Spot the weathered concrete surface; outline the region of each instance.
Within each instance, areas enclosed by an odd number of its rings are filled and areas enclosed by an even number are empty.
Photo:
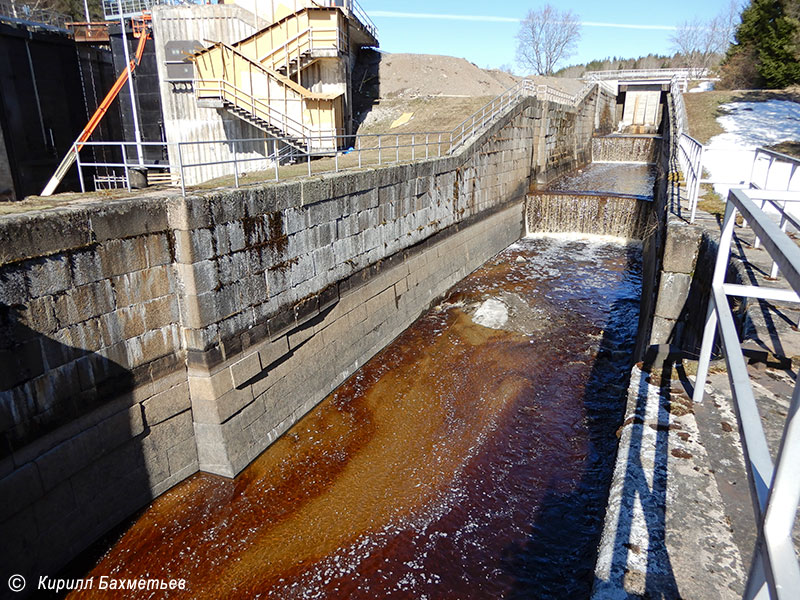
[[[691,272],[693,284],[682,313],[684,331],[678,337],[684,348],[682,367],[661,372],[657,367],[629,397],[629,416],[622,431],[615,481],[610,494],[609,513],[596,572],[595,598],[659,597],[664,598],[740,598],[750,565],[756,538],[756,523],[726,368],[717,360],[705,382],[705,400],[700,404],[691,403],[696,362],[691,360],[706,311],[702,298],[707,296],[720,225],[715,217],[698,210],[697,226],[691,227],[680,221],[688,215],[688,206],[676,200],[667,234],[676,241],[666,243],[662,277]],[[741,337],[754,392],[771,453],[775,457],[786,417],[800,356],[800,334],[795,326],[800,315],[800,306],[756,301],[743,305]],[[753,233],[745,228],[736,230],[728,278],[746,284],[787,285],[783,282],[766,281],[771,263],[764,250],[753,249]],[[679,346],[660,346],[656,366],[666,359],[681,360]],[[672,324],[664,333],[674,337],[682,323],[663,319]],[[800,555],[800,526],[796,521],[794,531],[795,546]],[[645,543],[656,551],[639,552]],[[636,368],[634,378],[643,376]]]
[[[666,599],[733,599],[742,597],[744,572],[707,454],[701,442],[698,428],[691,409],[691,401],[680,388],[670,390],[671,366],[665,370],[657,369],[648,374],[637,367],[633,368],[624,424],[620,431],[620,444],[595,574],[596,578],[592,598],[599,600],[635,597],[656,597]]]
[[[441,292],[522,234],[522,202],[533,171],[543,178],[588,159],[598,91],[577,110],[528,98],[510,109],[454,156],[410,164],[188,197],[166,194],[103,203],[94,202],[0,219],[0,434],[0,498],[0,528],[7,533],[0,556],[4,569],[30,576],[53,571],[140,506],[200,468],[223,475],[234,475],[409,323]]]

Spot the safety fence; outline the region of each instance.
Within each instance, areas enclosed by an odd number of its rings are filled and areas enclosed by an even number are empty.
[[[526,97],[533,96],[542,100],[577,107],[596,88],[596,84],[587,84],[575,95],[525,79],[486,104],[450,131],[425,131],[419,132],[346,135],[317,133],[307,139],[266,135],[262,138],[207,140],[174,143],[148,142],[139,145],[150,148],[149,154],[138,151],[136,142],[88,142],[73,145],[70,151],[76,155],[82,192],[87,190],[85,169],[93,169],[98,187],[134,187],[129,179],[132,171],[153,171],[157,178],[181,187],[185,195],[188,181],[202,181],[200,177],[189,176],[194,172],[228,166],[228,177],[214,177],[219,185],[240,185],[256,181],[254,173],[260,182],[266,178],[278,180],[357,168],[402,163],[452,154],[492,124],[497,118]],[[217,157],[214,161],[196,161],[192,157],[199,154],[190,150],[201,146],[212,146]],[[95,149],[112,150],[120,158],[113,160],[97,160]],[[157,161],[143,159],[144,154],[161,156]],[[157,153],[152,147],[160,147],[162,151]]]
[[[684,175],[687,197],[689,201],[690,209],[690,222],[695,223],[697,205],[702,177],[702,165],[704,146],[686,133],[681,133],[679,137],[678,153],[679,163]]]
[[[800,477],[797,470],[800,463],[800,390],[796,381],[792,394],[780,444],[773,463],[729,302],[729,296],[800,303],[800,248],[755,202],[770,204],[787,219],[795,219],[785,211],[786,204],[800,202],[800,192],[731,189],[728,196],[717,257],[711,285],[711,292],[697,372],[693,401],[702,403],[705,383],[717,331],[726,363],[731,392],[739,423],[739,430],[756,518],[757,542],[744,596],[747,600],[768,597],[774,600],[788,600],[800,597],[800,570],[792,538],[792,531],[800,498]],[[754,232],[786,278],[792,289],[725,283],[737,213]]]
[[[752,150],[737,148],[723,148],[705,147],[685,133],[680,135],[679,158],[686,182],[686,195],[691,215],[690,221],[694,224],[701,183],[779,191],[800,190],[800,159],[761,147]],[[736,168],[725,170],[746,175],[727,182],[717,178],[704,179],[702,174],[704,166],[715,164],[736,165]]]

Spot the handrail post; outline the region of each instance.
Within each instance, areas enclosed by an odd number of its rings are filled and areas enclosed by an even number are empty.
[[[378,165],[381,165],[381,147],[382,137],[379,133],[378,136]]]
[[[280,157],[278,149],[278,140],[273,138],[274,165],[275,177],[275,182],[279,181],[279,163]]]
[[[396,137],[396,162],[399,163],[399,150],[400,146],[399,141],[399,133]]]
[[[182,156],[182,142],[178,142],[177,146],[178,150],[178,155],[179,173],[181,189],[182,196],[185,197],[186,193],[183,161]]]
[[[122,153],[122,160],[124,167],[124,171],[127,189],[130,193],[132,190],[130,183],[129,171],[125,149],[125,144],[123,141],[120,145]]]
[[[235,186],[238,190],[239,186],[238,165],[237,160],[237,141],[233,140],[232,146],[233,150],[233,156],[234,174]]]
[[[82,166],[80,160],[79,151],[76,144],[74,142],[71,149],[75,154],[75,158],[78,170],[79,180],[82,194],[86,192],[83,174],[82,171]]]
[[[356,138],[356,142],[358,158],[358,167],[362,169],[362,165],[361,144],[361,138],[362,137],[358,136]]]

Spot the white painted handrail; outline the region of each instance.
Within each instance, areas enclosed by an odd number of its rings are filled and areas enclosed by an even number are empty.
[[[800,570],[794,550],[792,531],[800,497],[800,478],[796,470],[800,462],[800,387],[795,383],[776,461],[773,465],[734,320],[728,301],[730,296],[770,299],[792,302],[800,301],[800,248],[756,205],[755,200],[765,200],[773,202],[800,202],[800,192],[766,192],[755,190],[731,189],[729,193],[713,278],[693,397],[694,402],[701,402],[716,332],[720,335],[732,395],[740,427],[742,445],[756,516],[757,540],[754,557],[744,596],[748,600],[768,597],[773,600],[793,600],[800,597]],[[783,290],[758,286],[740,286],[725,283],[737,211],[762,241],[765,248],[784,274],[792,289]]]

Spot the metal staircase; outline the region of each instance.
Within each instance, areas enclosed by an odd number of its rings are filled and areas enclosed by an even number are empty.
[[[337,150],[343,127],[342,118],[343,94],[322,94],[313,92],[302,85],[303,71],[321,58],[337,58],[348,52],[348,28],[347,17],[342,9],[334,7],[306,7],[281,19],[258,32],[231,45],[217,43],[194,55],[195,73],[194,89],[198,104],[226,109],[232,114],[302,152],[333,153]]]
[[[348,51],[348,27],[346,17],[342,11],[336,8],[315,7],[302,9],[281,19],[264,29],[232,45],[243,54],[254,59],[263,66],[289,76],[296,75],[319,59],[327,57],[338,57]]]
[[[263,66],[240,52],[237,48],[222,43],[218,43],[194,56],[196,77],[194,89],[198,104],[229,109],[231,113],[264,131],[283,140],[299,150],[321,152],[336,152],[341,125],[342,94],[320,94],[312,92],[278,72]]]

